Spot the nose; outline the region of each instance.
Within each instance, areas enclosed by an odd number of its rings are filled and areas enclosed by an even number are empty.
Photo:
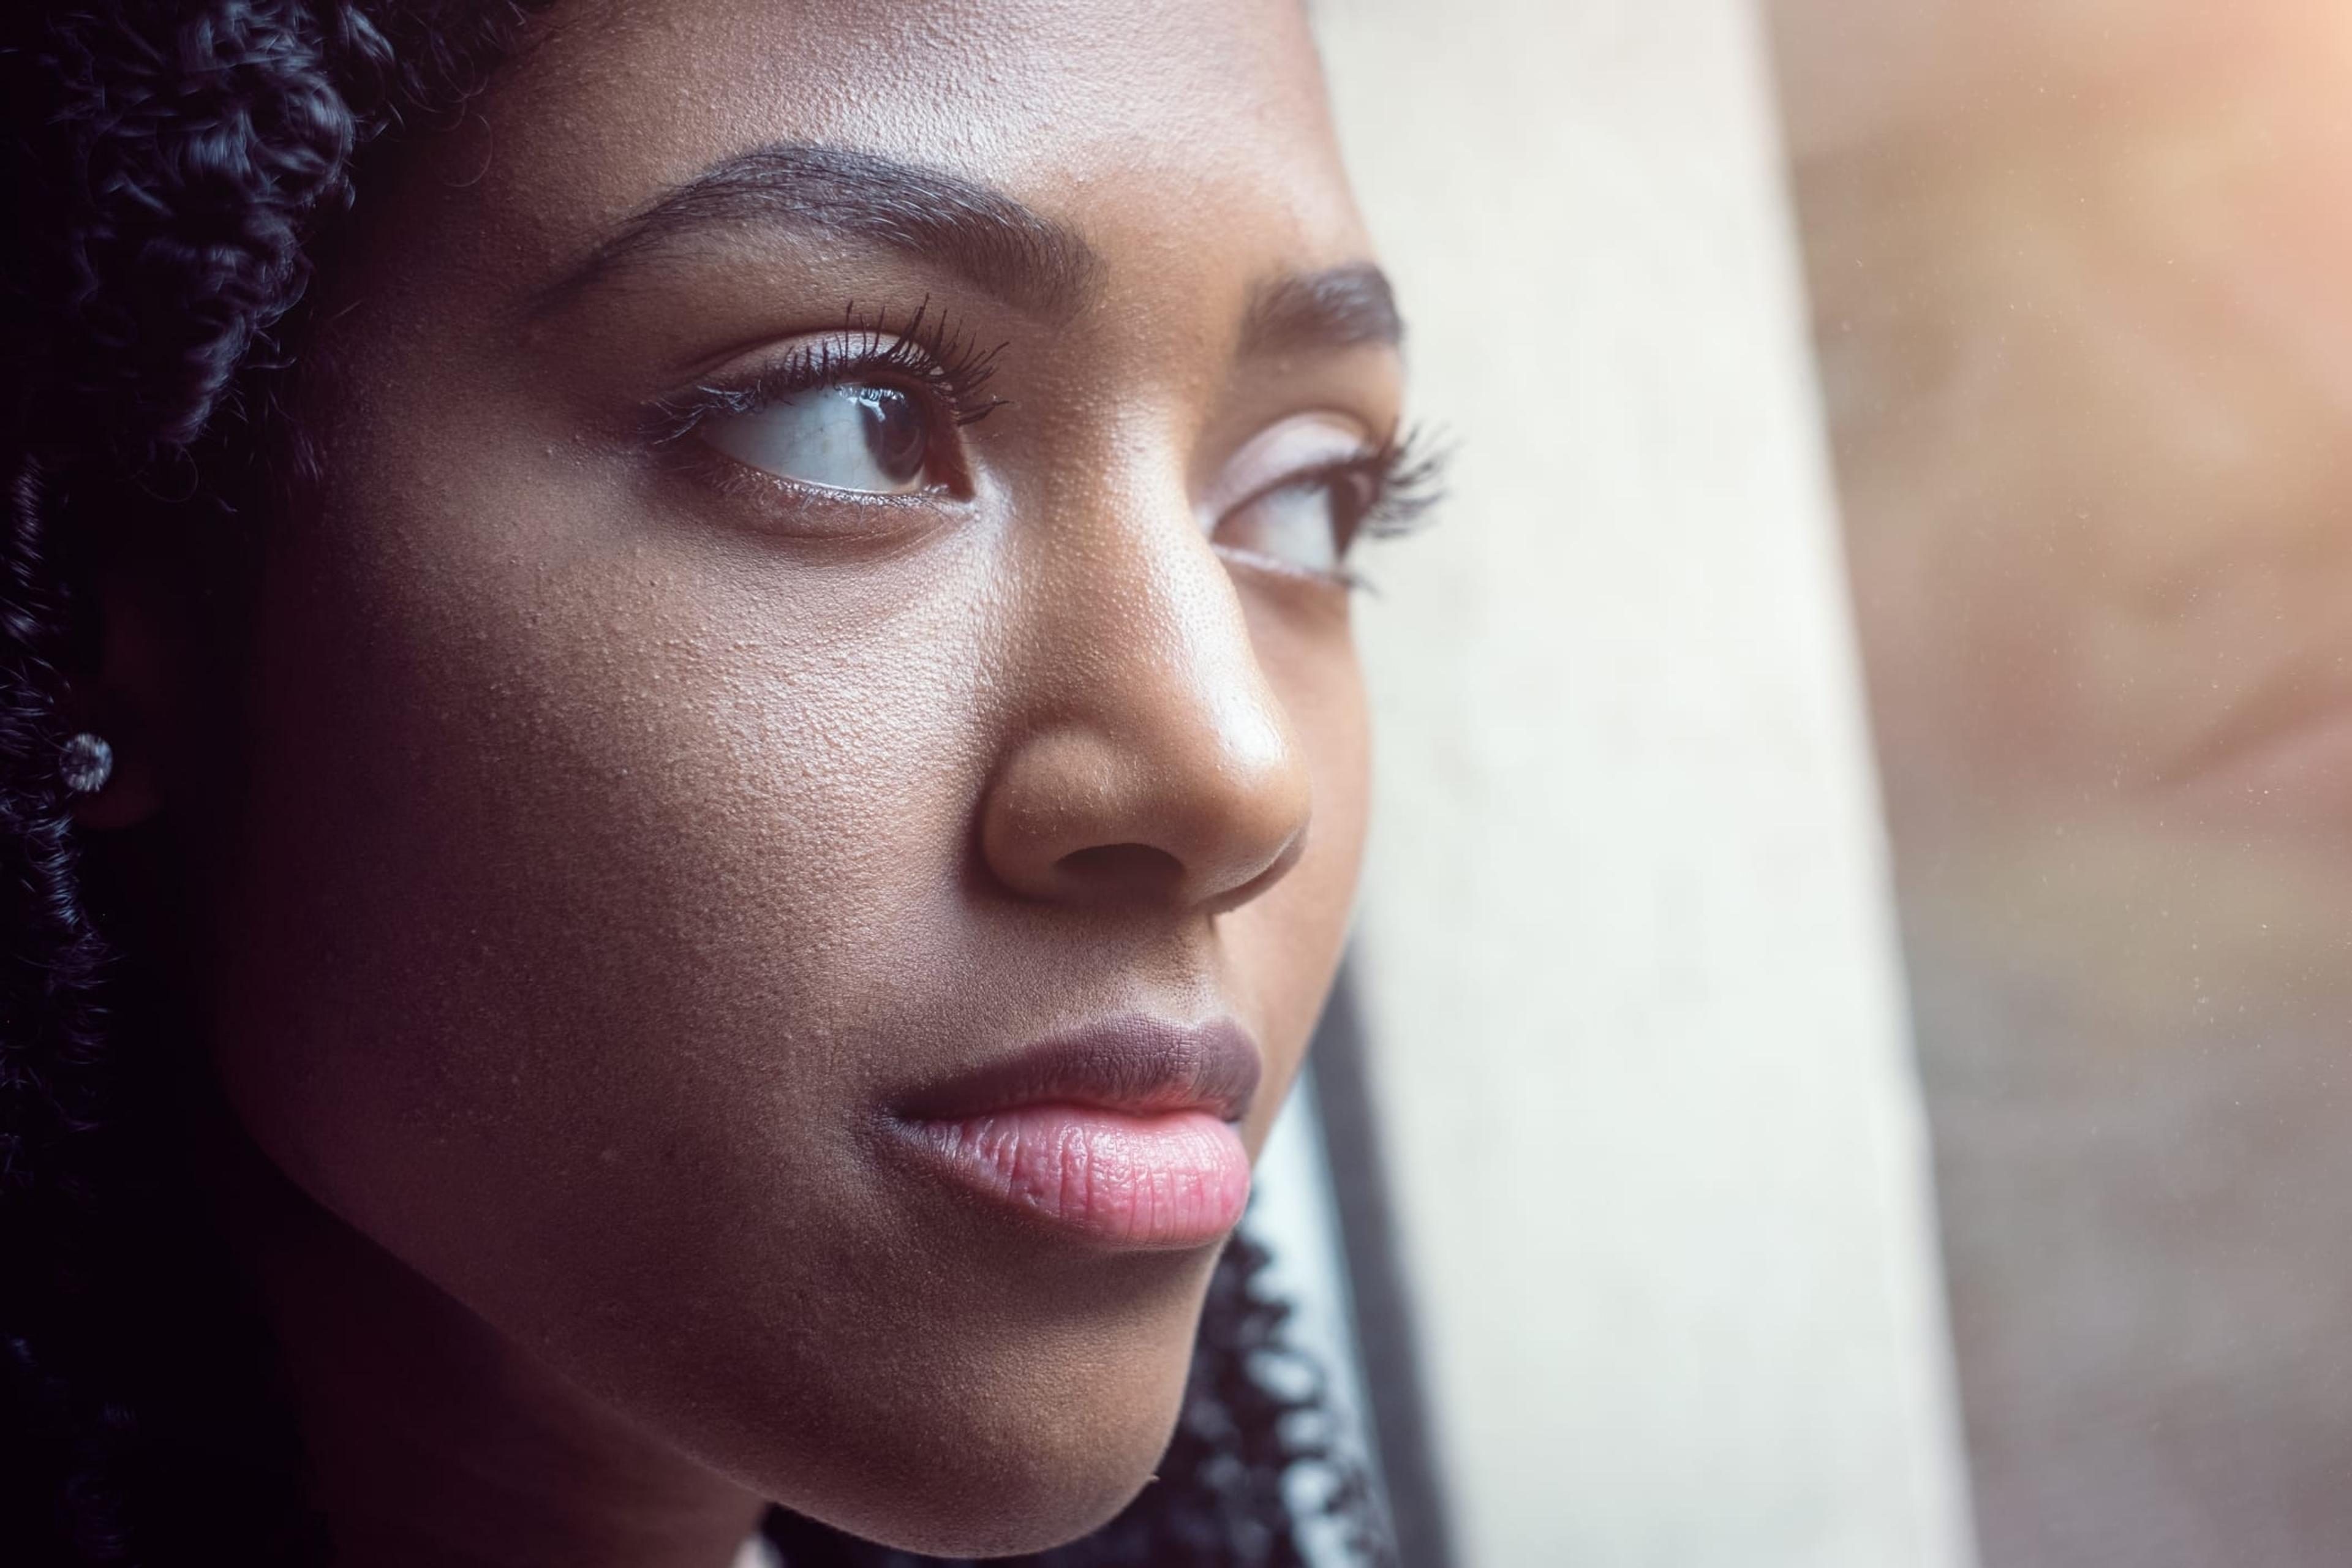
[[[986,864],[1001,884],[1025,898],[1080,906],[1134,906],[1214,913],[1244,904],[1277,882],[1300,855],[1311,810],[1310,775],[1297,735],[1261,665],[1234,581],[1189,515],[1101,530],[1081,548],[1058,548],[1024,574],[1012,709],[1018,716],[982,803],[980,843]]]

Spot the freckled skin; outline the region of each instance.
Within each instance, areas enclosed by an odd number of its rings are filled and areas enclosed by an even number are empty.
[[[906,1087],[1115,1012],[1241,1022],[1266,1058],[1246,1142],[1261,1142],[1336,964],[1363,830],[1365,723],[1342,590],[1255,570],[1213,549],[1196,506],[1223,460],[1276,418],[1331,408],[1384,433],[1398,410],[1394,354],[1366,349],[1237,371],[1232,343],[1254,283],[1368,255],[1331,143],[1303,16],[1286,0],[1187,0],[1186,5],[583,0],[558,7],[465,123],[376,172],[297,397],[325,475],[268,536],[253,624],[242,807],[198,852],[225,871],[200,892],[216,1063],[239,1124],[267,1160],[238,1188],[346,1562],[719,1563],[766,1498],[902,1547],[956,1555],[1034,1550],[1090,1530],[1143,1484],[1171,1427],[1213,1249],[1119,1253],[1028,1231],[878,1157],[875,1118]],[[747,499],[648,455],[633,422],[646,403],[720,353],[835,323],[848,302],[907,310],[927,300],[1003,350],[990,392],[1010,403],[969,431],[974,494],[862,543],[856,504]],[[662,264],[533,320],[520,303],[627,215],[718,158],[786,140],[855,147],[982,181],[1081,232],[1105,259],[1102,288],[1070,321],[1043,324],[895,258],[770,237]],[[203,798],[222,759],[192,744],[158,763],[164,797]],[[794,530],[814,519],[854,541],[818,546]]]

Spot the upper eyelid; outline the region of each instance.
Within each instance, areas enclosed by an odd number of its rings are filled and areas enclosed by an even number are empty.
[[[898,321],[885,305],[864,316],[855,300],[844,304],[839,321],[771,340],[764,350],[731,355],[729,365],[751,364],[740,374],[707,376],[654,400],[656,411],[749,412],[790,394],[774,391],[780,381],[803,380],[807,386],[849,383],[877,367],[899,372],[909,384],[951,405],[956,425],[973,423],[1009,400],[980,395],[1011,342],[984,344],[926,296]],[[722,409],[727,399],[743,400],[732,410]],[[791,350],[778,357],[773,350],[785,344]]]
[[[1297,486],[1349,473],[1369,473],[1377,478],[1385,470],[1395,448],[1392,438],[1370,445],[1355,454],[1309,464],[1261,484],[1231,502],[1224,510],[1227,514]]]
[[[909,384],[928,389],[929,381],[881,353],[843,355],[826,362],[818,360],[819,349],[802,350],[737,376],[705,378],[684,395],[747,400],[740,412],[749,412],[805,391],[825,386]]]
[[[959,372],[903,336],[892,335],[883,343],[878,333],[862,333],[853,327],[851,333],[866,338],[866,347],[832,358],[824,333],[801,334],[790,353],[753,364],[736,374],[706,377],[654,399],[642,420],[646,438],[656,445],[674,445],[711,417],[753,415],[803,391],[828,385],[856,385],[863,376],[880,385],[907,382],[923,395],[943,404],[952,427],[973,424],[1010,400],[975,396],[993,373],[994,359],[1004,344],[990,350]],[[935,367],[929,374],[905,364],[902,354],[921,353]]]

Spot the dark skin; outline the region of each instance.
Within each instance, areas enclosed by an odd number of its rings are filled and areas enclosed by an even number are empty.
[[[1034,1551],[1093,1529],[1144,1484],[1171,1427],[1213,1247],[1090,1246],[980,1206],[880,1151],[873,1121],[905,1089],[1109,1013],[1240,1026],[1265,1068],[1242,1131],[1254,1153],[1280,1103],[1338,959],[1364,829],[1365,714],[1331,539],[1327,493],[1268,488],[1388,437],[1401,405],[1392,323],[1365,303],[1368,247],[1335,154],[1304,16],[1287,0],[1130,4],[583,0],[556,8],[464,123],[378,171],[327,293],[295,401],[321,471],[268,535],[252,604],[244,751],[226,758],[173,717],[203,709],[175,674],[169,584],[111,592],[109,668],[92,703],[136,744],[85,817],[102,827],[169,805],[187,832],[215,1065],[236,1125],[223,1186],[277,1318],[343,1564],[723,1564],[771,1499],[864,1535],[942,1555]],[[843,355],[903,332],[935,360],[999,345],[977,423],[929,420],[919,473],[895,494],[824,405],[709,417],[691,434],[649,434],[681,398],[819,343]],[[824,168],[838,150],[929,214],[964,199],[996,237],[894,231]],[[742,184],[722,221],[631,224],[714,170]]]

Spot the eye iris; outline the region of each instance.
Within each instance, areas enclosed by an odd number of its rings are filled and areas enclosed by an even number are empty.
[[[1381,501],[1382,479],[1373,473],[1358,472],[1349,475],[1340,498],[1339,510],[1345,525],[1345,537],[1352,538],[1378,509]]]
[[[891,388],[862,388],[857,395],[860,422],[866,449],[878,469],[896,484],[908,484],[922,476],[929,449],[929,431],[923,412],[913,397]]]

